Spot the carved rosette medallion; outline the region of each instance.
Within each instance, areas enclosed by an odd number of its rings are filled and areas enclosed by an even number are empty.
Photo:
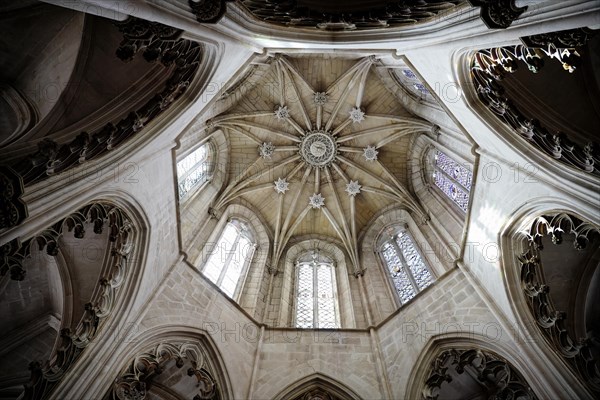
[[[313,131],[304,136],[303,140],[300,144],[300,154],[306,163],[312,166],[322,168],[331,165],[337,153],[337,145],[333,137],[328,133],[321,130]]]

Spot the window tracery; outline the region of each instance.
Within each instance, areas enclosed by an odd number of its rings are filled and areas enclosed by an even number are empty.
[[[399,296],[401,303],[404,304],[410,300],[418,293],[433,283],[434,278],[429,268],[426,264],[409,233],[405,230],[400,230],[396,232],[392,229],[389,230],[389,239],[383,242],[380,247],[380,255],[390,275],[393,285]]]
[[[177,174],[179,198],[181,199],[187,195],[191,190],[201,185],[210,179],[213,170],[211,160],[213,157],[213,149],[211,143],[205,143],[181,160],[177,162]]]
[[[316,251],[311,254],[305,254],[296,260],[296,287],[295,326],[299,328],[339,328],[339,309],[337,297],[334,263],[326,257],[320,256]]]
[[[466,212],[468,205],[473,176],[472,171],[443,152],[437,149],[433,149],[433,183],[451,200],[464,212]]]
[[[242,275],[246,270],[252,259],[256,245],[253,236],[245,222],[235,219],[228,221],[216,244],[212,249],[204,268],[203,272],[206,277],[214,283],[226,294],[230,297],[234,297]]]

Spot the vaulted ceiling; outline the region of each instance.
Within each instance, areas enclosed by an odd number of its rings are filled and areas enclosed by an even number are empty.
[[[213,205],[214,209],[222,209],[232,202],[250,203],[267,220],[274,237],[275,247],[271,262],[276,265],[287,243],[294,237],[312,235],[326,236],[339,239],[358,266],[357,236],[377,212],[392,204],[402,204],[420,219],[426,216],[408,189],[407,165],[411,136],[431,129],[431,123],[410,114],[389,88],[384,85],[376,71],[379,62],[376,57],[346,57],[326,55],[307,55],[290,57],[279,55],[270,59],[269,71],[228,110],[208,121],[207,126],[225,131],[230,143],[228,181]]]

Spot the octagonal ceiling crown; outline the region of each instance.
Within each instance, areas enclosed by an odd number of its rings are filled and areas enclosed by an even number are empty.
[[[344,57],[333,58],[322,56],[275,57],[261,80],[227,111],[207,123],[213,129],[222,129],[229,139],[230,146],[228,183],[215,200],[213,209],[222,209],[233,202],[242,201],[253,206],[268,224],[275,238],[270,264],[276,266],[286,246],[294,237],[315,235],[337,238],[342,244],[356,268],[360,268],[357,239],[360,231],[377,212],[392,204],[400,204],[417,215],[417,219],[426,219],[425,213],[407,189],[406,165],[410,135],[432,129],[429,122],[411,116],[373,70],[378,61],[375,57],[352,58]]]

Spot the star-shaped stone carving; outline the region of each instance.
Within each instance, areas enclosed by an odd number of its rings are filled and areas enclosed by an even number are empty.
[[[281,194],[285,194],[286,191],[289,190],[289,182],[287,182],[285,178],[277,178],[279,179],[274,182],[276,192]]]
[[[309,197],[309,205],[313,208],[315,209],[319,209],[324,206],[325,200],[321,193],[316,194],[316,193]]]
[[[280,105],[274,112],[275,116],[278,120],[287,119],[289,116],[289,111],[287,107],[287,106]]]
[[[350,180],[350,182],[346,185],[346,189],[345,190],[348,194],[350,196],[355,196],[361,192],[362,185],[359,184],[357,179],[356,181]]]
[[[368,161],[373,161],[377,160],[378,150],[373,146],[368,145],[367,147],[363,149],[363,154],[364,158]]]
[[[263,142],[259,147],[259,155],[264,159],[270,159],[273,154],[275,150],[275,146],[270,142]]]
[[[350,111],[350,118],[353,122],[354,123],[358,123],[362,122],[365,118],[365,113],[360,109],[361,108],[355,107]]]
[[[324,92],[315,92],[313,96],[313,100],[316,105],[323,105],[327,102],[328,98],[327,94]]]

